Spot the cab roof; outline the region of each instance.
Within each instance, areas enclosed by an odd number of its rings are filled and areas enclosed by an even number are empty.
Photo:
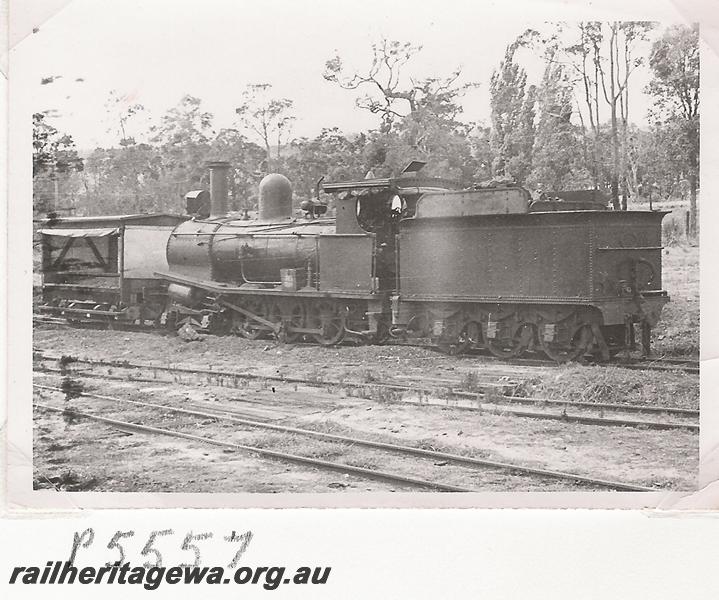
[[[461,184],[454,180],[430,177],[408,176],[407,175],[389,178],[374,178],[355,181],[325,183],[321,184],[322,190],[326,193],[350,192],[363,190],[380,191],[384,190],[398,192],[424,193],[430,191],[462,189]]]

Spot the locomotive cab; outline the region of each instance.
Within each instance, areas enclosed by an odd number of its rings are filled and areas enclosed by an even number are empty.
[[[400,230],[400,220],[414,216],[420,199],[426,193],[446,191],[459,188],[459,184],[453,181],[436,178],[421,177],[418,173],[426,163],[412,160],[397,178],[371,178],[358,181],[338,183],[324,183],[322,187],[323,191],[334,195],[334,203],[336,210],[336,233],[343,235],[370,234],[375,236],[375,276],[378,280],[378,290],[397,290],[397,240]]]

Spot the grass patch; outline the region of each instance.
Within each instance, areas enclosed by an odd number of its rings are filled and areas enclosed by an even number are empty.
[[[699,355],[700,308],[699,303],[699,247],[676,246],[663,250],[663,288],[669,292],[671,300],[664,308],[659,322],[652,332],[652,350],[655,355],[682,356]]]
[[[460,382],[459,389],[463,391],[470,392],[480,392],[479,377],[475,371],[470,371],[465,373]]]
[[[678,371],[666,372],[629,370],[618,367],[592,367],[577,365],[568,365],[557,370],[556,375],[548,375],[527,389],[527,395],[561,400],[603,403],[618,403],[646,405],[661,405],[682,408],[699,409],[699,389],[697,376]]]

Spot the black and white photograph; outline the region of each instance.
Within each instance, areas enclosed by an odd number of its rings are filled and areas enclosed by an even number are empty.
[[[10,398],[32,406],[27,493],[48,503],[66,493],[243,494],[253,498],[315,498],[319,504],[391,505],[395,499],[441,505],[479,493],[562,492],[621,498],[625,492],[692,493],[700,487],[700,234],[700,172],[700,24],[691,19],[645,20],[534,9],[486,13],[477,2],[207,2],[73,0],[36,26],[13,50],[25,120],[21,128],[32,197],[32,398]]]

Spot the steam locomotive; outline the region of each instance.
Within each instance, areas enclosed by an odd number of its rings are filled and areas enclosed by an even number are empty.
[[[227,213],[227,162],[210,162],[210,190],[187,194],[188,211],[192,213],[167,232],[166,261],[153,273],[167,300],[161,312],[154,308],[150,316],[173,327],[190,327],[217,333],[234,333],[253,339],[269,335],[290,343],[304,337],[325,345],[337,344],[347,337],[373,344],[391,337],[428,339],[451,354],[482,347],[501,358],[516,357],[529,350],[540,350],[557,362],[569,361],[589,353],[607,361],[615,352],[636,347],[635,330],[640,332],[642,350],[648,354],[651,330],[669,298],[661,282],[661,220],[666,213],[657,211],[611,211],[588,193],[573,196],[551,193],[536,201],[523,187],[511,186],[463,188],[454,181],[422,176],[423,162],[413,160],[399,176],[318,184],[318,199],[302,203],[303,216],[293,215],[291,183],[281,174],[269,174],[260,182],[258,213]],[[319,190],[332,197],[329,203],[319,200]]]

